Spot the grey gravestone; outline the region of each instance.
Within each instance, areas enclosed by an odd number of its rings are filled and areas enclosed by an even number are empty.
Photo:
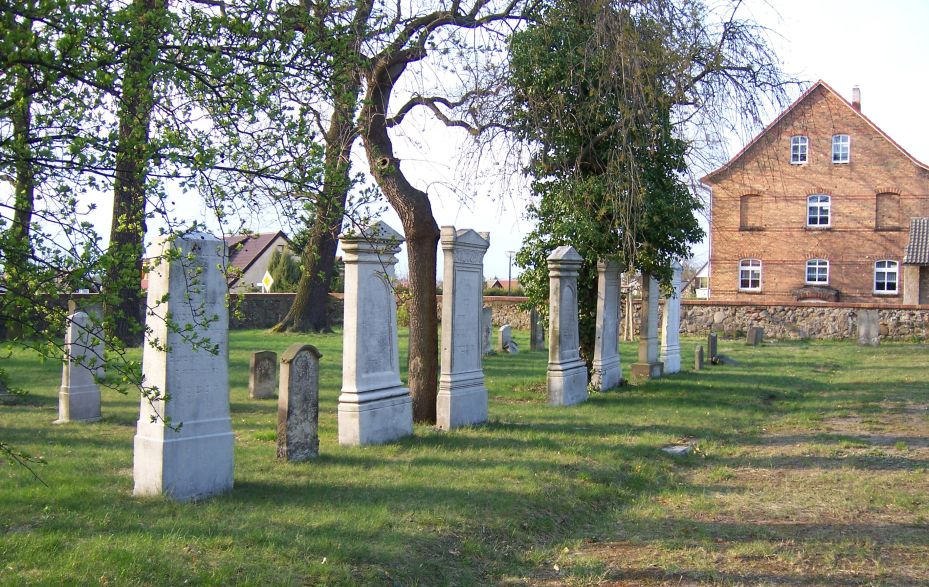
[[[259,351],[252,354],[250,361],[249,378],[249,397],[252,399],[269,399],[274,397],[277,384],[277,375],[278,365],[277,354],[272,351]]]
[[[492,344],[492,324],[493,312],[492,307],[483,307],[481,319],[482,347],[482,355],[491,355],[495,354]]]
[[[874,346],[879,344],[880,338],[880,331],[879,310],[875,309],[862,309],[857,312],[858,334],[858,343],[861,345]]]
[[[601,261],[597,263],[598,273],[598,285],[594,356],[592,362],[591,384],[596,390],[604,391],[617,387],[621,381],[621,367],[618,343],[618,338],[620,291],[620,266],[614,261]]]
[[[507,344],[506,348],[506,352],[510,354],[519,354],[519,346],[515,340],[510,340]]]
[[[489,233],[478,233],[472,230],[457,230],[452,226],[442,226],[440,239],[444,257],[442,322],[441,337],[441,368],[438,394],[436,399],[437,427],[444,430],[485,422],[488,414],[488,401],[482,368],[483,347],[481,325],[482,316],[483,258],[489,244]]]
[[[400,378],[395,294],[393,288],[394,270],[403,237],[383,222],[379,221],[363,230],[361,235],[352,233],[341,236],[345,274],[342,387],[338,407],[339,444],[355,446],[388,442],[413,434],[412,401],[408,389],[402,385]]]
[[[139,495],[163,494],[177,500],[193,500],[228,491],[233,487],[234,445],[229,406],[227,281],[221,270],[226,252],[225,243],[206,233],[191,232],[164,240],[158,253],[161,263],[149,273],[147,339],[143,347],[143,384],[170,395],[170,400],[142,398],[134,445],[134,494]],[[193,346],[183,328],[189,324],[209,344]],[[168,316],[180,329],[168,327]],[[161,415],[168,417],[171,425],[166,425]]]
[[[545,350],[545,330],[537,310],[534,307],[530,312],[530,350],[534,351]]]
[[[764,328],[754,326],[749,328],[746,338],[746,343],[751,346],[757,346],[763,342],[764,336]]]
[[[711,332],[708,336],[707,352],[706,359],[711,362],[716,358],[717,354],[717,346],[718,338],[717,333]]]
[[[672,295],[665,298],[664,311],[662,317],[661,342],[661,350],[659,358],[663,366],[663,374],[671,374],[679,372],[681,367],[680,336],[681,290],[681,280],[682,266],[675,259],[672,263]]]
[[[550,337],[547,382],[549,403],[555,405],[572,405],[586,401],[588,397],[586,365],[579,355],[579,336],[577,282],[579,270],[583,259],[572,246],[562,246],[555,249],[547,258],[550,280]]]
[[[500,327],[498,333],[498,350],[503,351],[507,351],[507,346],[512,339],[512,332],[511,326],[508,324]]]
[[[294,462],[303,462],[317,457],[319,452],[318,422],[319,406],[319,360],[322,354],[312,345],[296,343],[290,346],[283,354],[281,358],[282,369],[278,397],[277,457]]]
[[[697,345],[695,348],[695,357],[694,370],[699,371],[703,369],[704,363],[704,351],[702,345]]]
[[[103,376],[104,347],[100,323],[95,324],[88,314],[78,310],[69,316],[67,333],[65,339],[65,354],[62,372],[62,381],[59,393],[59,417],[54,423],[63,423],[73,421],[98,421],[101,416],[100,391],[97,383]]]
[[[638,362],[631,366],[631,376],[636,379],[647,379],[661,377],[663,370],[663,365],[659,361],[658,332],[658,309],[659,289],[658,282],[648,274],[642,273],[642,301],[640,309],[640,330],[638,356]]]

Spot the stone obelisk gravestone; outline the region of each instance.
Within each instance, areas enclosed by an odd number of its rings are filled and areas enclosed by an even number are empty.
[[[483,257],[489,245],[489,233],[477,233],[472,230],[457,230],[452,226],[442,226],[440,241],[444,253],[443,296],[441,342],[441,370],[437,400],[437,427],[444,430],[485,422],[488,414],[488,402],[482,367],[482,338],[481,327],[483,278]]]
[[[873,309],[862,309],[857,312],[858,336],[858,344],[862,345],[873,346],[878,345],[880,340],[880,329],[879,310]]]
[[[483,307],[482,310],[481,324],[482,340],[482,355],[491,355],[495,354],[492,344],[492,325],[493,311],[491,307]]]
[[[59,394],[59,418],[54,423],[63,423],[71,421],[95,421],[100,419],[101,415],[100,391],[97,383],[103,376],[104,347],[101,335],[101,327],[99,323],[95,324],[88,314],[82,311],[77,311],[70,315],[64,344],[65,354],[62,372],[62,382]]]
[[[228,491],[233,487],[233,439],[229,407],[228,362],[228,317],[226,280],[220,269],[226,252],[224,243],[208,233],[192,232],[164,240],[159,251],[160,264],[149,273],[147,333],[143,351],[143,385],[158,391],[159,396],[150,401],[143,396],[134,444],[134,494],[139,495],[163,494],[177,500],[192,500]],[[201,342],[191,343],[190,332],[195,333]]]
[[[695,348],[695,352],[694,371],[699,371],[703,369],[704,363],[704,351],[702,345],[696,345]]]
[[[680,337],[681,291],[681,280],[682,266],[676,261],[672,261],[672,290],[673,294],[665,299],[662,321],[660,361],[663,365],[663,374],[679,373],[681,366]]]
[[[718,354],[718,336],[716,332],[712,332],[708,334],[707,352],[706,355],[706,360],[712,363],[716,358]]]
[[[631,365],[631,374],[633,378],[640,379],[656,378],[661,376],[663,367],[658,358],[658,326],[657,322],[658,312],[659,288],[657,281],[648,274],[642,273],[642,301],[640,309],[640,331],[638,355],[638,362]]]
[[[277,384],[277,373],[278,369],[277,360],[277,354],[272,351],[259,351],[252,354],[250,359],[249,380],[249,397],[252,399],[269,399],[274,397]]]
[[[533,351],[545,350],[545,341],[544,343],[545,333],[544,328],[538,312],[535,308],[530,310],[530,350]]]
[[[281,357],[282,369],[278,397],[277,457],[295,462],[303,462],[318,456],[319,448],[318,425],[319,403],[319,360],[322,354],[312,345],[296,343],[290,346]]]
[[[586,366],[579,353],[579,335],[577,289],[577,280],[582,258],[572,246],[561,246],[554,250],[547,259],[550,279],[550,327],[549,358],[547,372],[547,383],[549,403],[555,405],[572,405],[586,401],[588,395]]]
[[[618,345],[618,335],[620,292],[620,267],[615,261],[600,261],[597,266],[598,270],[598,284],[595,345],[592,366],[592,384],[594,388],[603,391],[617,387],[621,380],[621,366]]]
[[[394,270],[403,237],[383,222],[379,221],[364,230],[362,234],[352,233],[341,236],[345,269],[342,390],[339,397],[338,416],[339,443],[343,445],[363,445],[389,442],[412,434],[412,401],[408,389],[402,385],[400,378],[395,294],[392,285]]]

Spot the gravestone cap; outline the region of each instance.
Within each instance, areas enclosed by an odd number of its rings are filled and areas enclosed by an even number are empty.
[[[281,363],[291,363],[299,353],[303,351],[307,351],[314,355],[318,359],[322,357],[322,355],[315,346],[307,344],[295,343],[288,347],[281,356]]]
[[[549,262],[553,261],[565,263],[575,263],[580,264],[583,260],[575,248],[569,245],[565,245],[557,248],[546,258]]]

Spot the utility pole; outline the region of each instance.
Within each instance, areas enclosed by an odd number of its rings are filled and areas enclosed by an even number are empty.
[[[508,266],[508,273],[507,296],[511,295],[512,270],[512,260],[515,255],[515,251],[506,251],[507,256],[509,261]]]

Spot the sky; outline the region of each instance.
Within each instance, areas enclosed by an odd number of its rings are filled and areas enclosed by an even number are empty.
[[[929,0],[745,0],[741,14],[765,26],[787,73],[807,83],[791,92],[791,99],[820,78],[849,100],[854,85],[861,88],[862,112],[916,158],[929,163],[929,119],[923,106],[929,96],[929,82],[925,61],[929,51]],[[404,122],[403,136],[395,137],[395,147],[402,169],[415,186],[429,193],[437,224],[490,232],[491,245],[485,256],[485,277],[505,279],[510,268],[507,251],[516,251],[533,224],[524,218],[528,196],[525,184],[515,177],[509,182],[499,177],[499,165],[489,156],[483,166],[462,177],[459,154],[467,143],[465,135],[425,119],[412,117]],[[257,232],[280,229],[280,220],[272,214],[254,220],[248,228]],[[96,213],[99,232],[106,236],[111,208],[104,199]],[[192,203],[185,217],[209,220],[206,210]],[[728,147],[730,157],[743,147],[747,138],[732,136]],[[353,166],[358,171],[368,166],[359,146],[355,151]],[[400,220],[391,210],[381,218],[402,233]],[[706,260],[706,244],[694,245],[694,260]],[[397,267],[398,275],[406,275],[406,258],[404,250]],[[767,122],[779,114],[769,111]],[[443,274],[440,255],[439,278]],[[513,265],[513,276],[520,271]]]

